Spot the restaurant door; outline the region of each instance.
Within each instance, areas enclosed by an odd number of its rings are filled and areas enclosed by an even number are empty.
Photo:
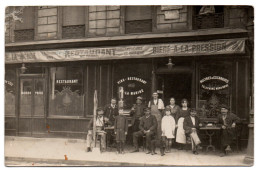
[[[18,124],[19,128],[19,135],[24,136],[34,136],[38,134],[44,133],[45,129],[45,121],[44,117],[45,109],[45,78],[40,75],[39,76],[35,75],[33,76],[21,76],[20,79],[20,86],[19,107],[19,120]]]
[[[165,104],[165,106],[169,104],[169,99],[172,97],[174,97],[177,105],[181,106],[181,100],[184,98],[186,98],[190,103],[191,99],[191,92],[192,78],[192,74],[188,73],[177,73],[175,74],[162,74],[158,75],[157,80],[158,84],[157,88],[158,87],[159,92],[161,92],[161,96]]]

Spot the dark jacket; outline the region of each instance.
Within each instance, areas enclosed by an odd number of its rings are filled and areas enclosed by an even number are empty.
[[[143,116],[141,119],[139,126],[139,128],[141,131],[148,130],[155,132],[156,132],[157,126],[157,121],[155,116],[154,115],[150,115],[147,119],[146,116]]]
[[[175,105],[172,109],[170,105],[165,106],[171,108],[171,115],[174,117],[176,124],[178,120],[178,116],[180,115],[180,110],[181,108],[177,105]]]
[[[126,133],[128,130],[128,121],[126,117],[127,116],[122,115],[118,115],[117,117],[116,115],[114,126],[114,130],[116,133],[116,141],[121,141],[121,140],[125,141],[126,139],[125,131]]]
[[[115,105],[115,109],[114,107],[113,109],[110,103],[109,105],[105,106],[104,111],[105,118],[106,116],[109,120],[110,121],[113,123],[114,123],[115,119],[116,116],[119,115],[118,111],[118,107],[119,106]]]
[[[226,119],[226,124],[227,128],[231,128],[233,123],[240,123],[240,118],[234,114],[232,113],[228,113]],[[222,114],[220,114],[218,115],[217,124],[216,122],[217,126],[221,126],[224,125],[224,122],[222,118]]]
[[[131,110],[130,115],[131,116],[132,116],[131,124],[134,125],[136,119],[140,119],[139,118],[144,116],[144,112],[143,111],[145,107],[142,103],[141,105],[135,105],[137,106],[133,109],[135,110]],[[141,114],[139,115],[137,115],[137,107],[139,107],[141,112]]]
[[[191,116],[186,116],[188,117],[185,117],[183,125],[183,129],[184,129],[186,134],[191,134],[192,132],[192,128],[196,128],[197,132],[198,131],[200,127],[199,128],[200,120],[196,115],[195,118],[195,125],[193,125],[191,118]]]

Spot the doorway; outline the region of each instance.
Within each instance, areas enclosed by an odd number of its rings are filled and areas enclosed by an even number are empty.
[[[43,133],[46,128],[45,127],[45,121],[44,117],[45,109],[45,78],[41,76],[21,76],[20,78],[20,82],[19,109],[19,135],[24,136],[32,136],[35,134],[39,133]]]
[[[158,84],[158,88],[161,92],[162,98],[164,102],[165,106],[168,105],[169,105],[169,99],[172,97],[174,97],[177,105],[181,106],[181,101],[184,97],[185,98],[189,101],[189,104],[191,102],[192,90],[192,74],[188,73],[178,73],[174,74],[162,74],[158,75],[157,80]]]

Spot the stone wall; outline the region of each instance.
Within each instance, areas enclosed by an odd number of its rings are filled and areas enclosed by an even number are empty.
[[[36,39],[38,40],[51,39],[55,39],[57,38],[58,24],[58,8],[55,6],[40,6],[42,7],[38,7],[37,27],[37,32]]]
[[[88,36],[102,36],[119,35],[120,33],[120,6],[90,6],[89,9],[89,25]]]
[[[187,6],[158,6],[157,9],[157,14],[156,18],[157,22],[156,23],[157,31],[160,32],[172,32],[176,31],[187,30],[188,28],[188,13]]]

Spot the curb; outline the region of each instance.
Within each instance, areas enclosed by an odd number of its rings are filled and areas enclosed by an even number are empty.
[[[110,166],[117,167],[141,167],[145,166],[149,167],[154,166],[152,167],[159,166],[177,166],[175,165],[156,164],[137,163],[121,162],[109,162],[93,161],[73,160],[69,160],[53,159],[35,158],[14,157],[5,157],[5,161],[9,161],[26,162],[33,162],[42,163],[55,164],[52,166],[58,166],[61,164],[76,166],[87,166],[102,167],[106,167]],[[5,163],[5,166],[9,167],[13,167],[13,165],[6,165]]]

